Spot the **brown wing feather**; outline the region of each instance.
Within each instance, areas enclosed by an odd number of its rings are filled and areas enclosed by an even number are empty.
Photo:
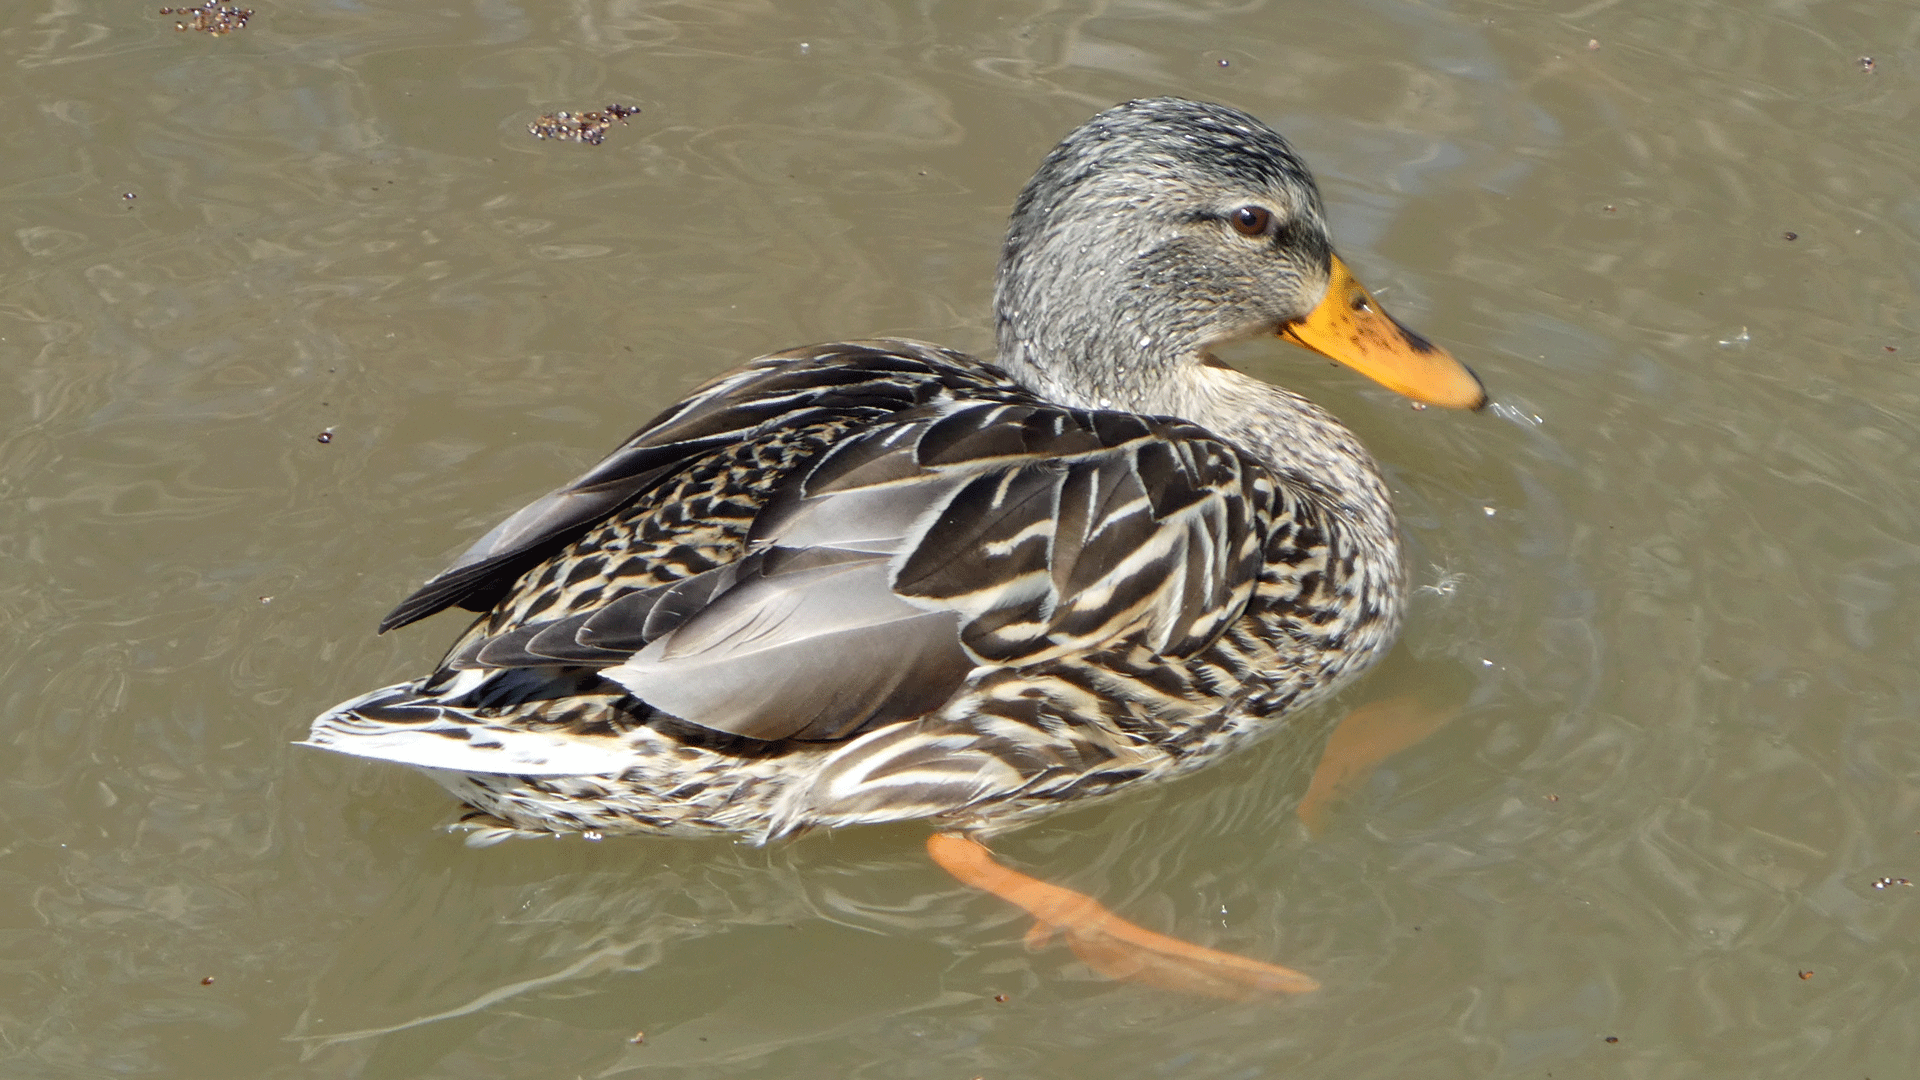
[[[707,453],[773,428],[797,426],[828,416],[863,415],[881,418],[961,387],[974,394],[1021,393],[1001,373],[957,352],[912,342],[880,341],[817,346],[764,356],[709,383],[638,430],[624,444],[574,481],[520,509],[478,540],[447,569],[402,601],[378,626],[382,634],[455,605],[481,612],[493,607],[520,576]]]
[[[1264,471],[1204,430],[1185,422],[1051,407],[995,382],[992,369],[875,353],[859,375],[836,353],[829,386],[805,354],[763,361],[710,387],[728,399],[703,410],[704,394],[641,433],[586,476],[510,518],[442,578],[473,598],[504,586],[490,579],[574,532],[592,528],[585,545],[519,586],[555,596],[514,598],[450,654],[449,669],[588,665],[656,708],[696,726],[758,740],[839,739],[938,710],[980,669],[1036,663],[1134,638],[1172,657],[1190,657],[1243,612],[1254,584],[1273,488]],[[730,561],[676,581],[599,581],[621,542],[655,515],[684,512],[683,502],[649,503],[648,490],[745,440],[814,429],[843,432],[830,449],[752,477],[730,494],[730,512],[752,520]],[[431,583],[395,616],[454,595]],[[944,391],[966,376],[976,379],[963,398]],[[622,504],[604,510],[581,492]]]

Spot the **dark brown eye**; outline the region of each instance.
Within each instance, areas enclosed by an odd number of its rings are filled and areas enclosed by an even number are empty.
[[[1263,207],[1255,206],[1244,206],[1233,211],[1227,216],[1234,230],[1245,236],[1256,237],[1264,235],[1268,232],[1272,222],[1272,213]]]

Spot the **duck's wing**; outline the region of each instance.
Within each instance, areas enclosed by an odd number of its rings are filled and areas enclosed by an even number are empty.
[[[957,613],[962,645],[977,665],[1017,666],[1103,648],[1139,633],[1158,654],[1184,658],[1210,643],[1244,608],[1260,566],[1261,542],[1272,491],[1267,472],[1206,430],[1185,421],[1039,404],[982,402],[904,419],[847,441],[809,470],[804,480],[758,520],[749,539],[790,547],[850,547],[890,554],[891,591],[917,607]]]
[[[1267,472],[1206,430],[1182,421],[1020,402],[950,400],[907,410],[859,432],[773,486],[750,531],[746,558],[681,581],[622,596],[591,610],[467,639],[448,666],[498,668],[586,663],[663,712],[709,730],[757,739],[835,739],[936,710],[979,668],[1018,667],[1138,639],[1166,657],[1188,657],[1206,646],[1244,611],[1261,565],[1261,543],[1274,496]]]
[[[403,600],[379,624],[381,634],[457,605],[472,611],[489,611],[523,573],[711,451],[755,436],[755,431],[771,425],[802,426],[813,416],[860,414],[882,417],[956,389],[1016,391],[1001,374],[958,352],[915,342],[892,340],[816,346],[769,355],[713,380],[641,428],[621,446],[577,479],[522,508],[479,539],[448,568]]]

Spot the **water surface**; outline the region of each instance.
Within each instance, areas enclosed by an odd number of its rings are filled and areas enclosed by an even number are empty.
[[[228,37],[176,31],[154,4],[45,0],[0,28],[0,507],[0,966],[0,1070],[17,1077],[1714,1077],[1899,1076],[1920,1056],[1920,893],[1889,879],[1920,878],[1920,563],[1914,495],[1920,406],[1919,15],[1906,3],[1162,3],[276,2]],[[440,790],[408,771],[289,747],[318,709],[426,669],[457,629],[454,615],[376,638],[376,618],[500,516],[582,467],[688,388],[750,355],[817,340],[894,333],[987,350],[992,266],[1011,196],[1059,135],[1113,101],[1163,92],[1232,102],[1281,127],[1319,172],[1343,255],[1398,313],[1476,367],[1499,406],[1475,417],[1424,411],[1279,344],[1239,348],[1234,361],[1328,404],[1376,450],[1402,507],[1416,589],[1402,646],[1333,710],[1207,773],[1038,824],[1000,843],[1009,861],[1090,892],[1147,926],[1312,971],[1326,988],[1285,1002],[1218,1003],[1100,981],[1058,946],[1030,953],[1011,909],[954,885],[919,855],[923,828],[849,830],[763,851],[717,842],[569,840],[464,848]],[[1454,720],[1371,775],[1310,833],[1295,816],[1328,725],[1346,708],[1412,693]],[[530,120],[619,102],[643,109],[597,147],[532,140]]]

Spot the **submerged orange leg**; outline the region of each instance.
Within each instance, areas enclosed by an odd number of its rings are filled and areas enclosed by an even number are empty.
[[[1082,961],[1109,978],[1138,981],[1163,988],[1231,999],[1246,999],[1265,992],[1304,992],[1319,988],[1316,979],[1290,969],[1207,948],[1149,931],[1119,917],[1089,896],[1064,887],[1048,884],[998,864],[982,844],[955,834],[941,832],[928,838],[927,850],[935,862],[964,883],[1007,900],[1027,910],[1037,921],[1026,937],[1030,947],[1042,946],[1058,931]]]
[[[1410,694],[1368,703],[1350,712],[1333,731],[1296,814],[1312,835],[1322,832],[1331,805],[1359,787],[1385,759],[1425,739],[1459,713],[1458,707],[1435,707]]]

